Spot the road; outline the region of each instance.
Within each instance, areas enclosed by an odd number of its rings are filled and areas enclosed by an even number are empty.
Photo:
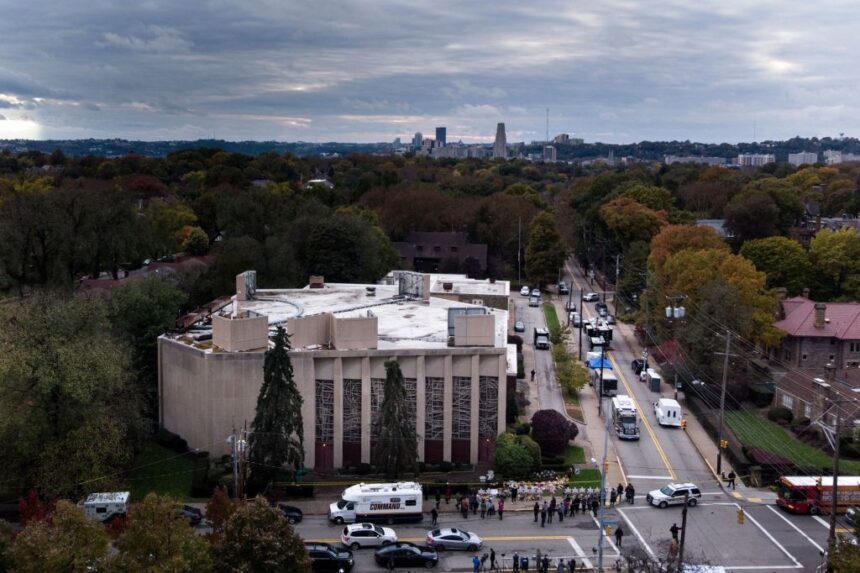
[[[641,440],[623,441],[612,437],[612,445],[625,478],[635,485],[638,495],[660,487],[670,481],[693,482],[704,491],[702,503],[688,512],[688,532],[685,553],[690,559],[736,570],[756,569],[769,570],[793,569],[813,571],[820,562],[819,552],[826,546],[827,524],[820,518],[790,515],[770,504],[724,492],[714,474],[684,430],[658,426],[652,406],[659,397],[674,398],[674,387],[664,381],[660,392],[653,392],[638,380],[630,365],[641,353],[633,339],[631,327],[619,325],[615,329],[609,359],[619,380],[619,392],[631,396],[636,403],[640,418]],[[638,503],[609,512],[637,539],[639,545],[655,558],[665,554],[670,540],[668,529],[672,522],[681,523],[680,509],[657,510]],[[577,296],[582,288],[589,293],[593,288],[578,268],[569,263],[567,269]],[[585,318],[596,316],[594,303],[586,303],[581,311]],[[737,511],[742,508],[746,512],[744,525],[738,524]]]

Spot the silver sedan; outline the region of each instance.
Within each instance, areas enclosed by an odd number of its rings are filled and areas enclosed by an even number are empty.
[[[474,533],[454,528],[444,528],[430,531],[427,534],[426,541],[427,545],[439,550],[452,549],[472,551],[476,551],[482,547],[483,543],[480,537]]]

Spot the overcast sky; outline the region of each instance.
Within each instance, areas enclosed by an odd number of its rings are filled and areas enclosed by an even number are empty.
[[[860,31],[856,1],[743,0],[582,0],[483,1],[355,0],[347,2],[284,0],[53,0],[0,0],[0,138],[55,138],[200,139],[371,142],[410,138],[416,130],[432,136],[435,126],[448,126],[448,141],[492,141],[497,121],[506,122],[509,141],[544,139],[548,107],[550,137],[563,131],[593,141],[619,143],[645,140],[746,141],[804,136],[860,135]]]

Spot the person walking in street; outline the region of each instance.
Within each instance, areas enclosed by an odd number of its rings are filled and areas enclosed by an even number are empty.
[[[438,510],[434,507],[431,511],[431,523],[434,528],[437,526],[438,516]]]
[[[678,540],[678,536],[680,529],[675,522],[674,522],[670,528],[670,532],[673,540],[676,541]]]
[[[635,495],[635,489],[632,483],[628,483],[628,485],[626,489],[626,497],[627,501],[630,505],[634,503]]]
[[[498,507],[497,509],[499,517],[499,520],[503,520],[504,505],[504,499],[500,499],[498,503]]]
[[[619,499],[620,500],[624,493],[624,489],[623,484],[619,483],[616,489],[617,495],[617,499]]]
[[[612,491],[611,489],[610,500],[610,508],[614,507],[617,500],[618,495],[616,490],[614,488]]]
[[[540,513],[541,525],[541,527],[545,527],[545,525],[547,518],[547,509],[546,504],[545,504]]]
[[[461,502],[461,511],[464,519],[468,519],[469,509],[469,503],[468,498],[464,497]]]
[[[531,371],[531,381],[534,381],[535,379],[535,371],[533,368]]]
[[[483,520],[486,516],[487,508],[487,500],[484,498],[482,498],[480,504],[480,516]]]
[[[622,545],[622,540],[624,533],[620,525],[618,525],[615,531],[616,545],[620,548]]]
[[[593,499],[591,504],[591,508],[594,518],[597,518],[598,510],[600,506],[600,505],[597,499]]]
[[[533,508],[534,518],[534,522],[537,523],[540,512],[540,506],[538,502],[539,501],[535,501]]]
[[[735,485],[736,475],[733,470],[728,475],[728,485],[733,489],[731,490],[735,490]]]

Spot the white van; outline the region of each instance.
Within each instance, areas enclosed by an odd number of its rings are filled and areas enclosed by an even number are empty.
[[[680,427],[682,417],[681,408],[678,402],[674,399],[660,398],[654,405],[655,416],[658,423],[662,426],[669,426]]]
[[[413,482],[396,482],[398,483],[358,484],[346,488],[338,502],[330,504],[329,519],[338,524],[360,522],[380,522],[390,524],[397,522],[421,521],[423,519],[422,510],[423,497],[421,484]]]
[[[77,505],[82,508],[87,517],[103,522],[107,522],[116,517],[121,517],[127,515],[129,507],[130,492],[126,491],[122,492],[111,492],[93,493],[89,495]]]

